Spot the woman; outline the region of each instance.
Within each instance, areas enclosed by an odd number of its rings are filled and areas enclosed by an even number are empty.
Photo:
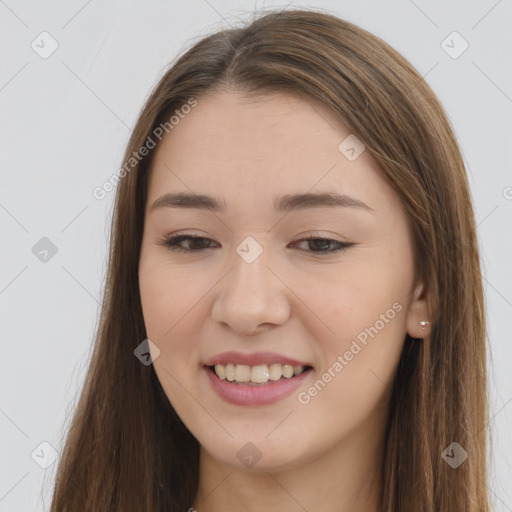
[[[100,326],[90,367],[59,466],[51,511],[218,511],[223,509],[337,511],[489,511],[486,483],[487,413],[485,327],[480,268],[473,210],[463,161],[443,107],[414,68],[383,41],[350,23],[324,13],[298,10],[265,14],[242,28],[221,31],[201,40],[176,61],[151,93],[132,132],[117,189],[108,274]]]

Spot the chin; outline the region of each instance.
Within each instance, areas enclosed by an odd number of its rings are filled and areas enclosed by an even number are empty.
[[[252,441],[242,441],[232,440],[224,446],[219,443],[214,443],[211,447],[206,444],[201,443],[202,449],[208,452],[209,456],[221,463],[231,467],[237,470],[243,470],[254,473],[279,472],[290,470],[306,462],[308,458],[306,454],[297,452],[296,446],[304,446],[305,443],[297,441],[285,446],[276,446],[275,442],[271,442],[263,436],[262,439],[256,439]]]

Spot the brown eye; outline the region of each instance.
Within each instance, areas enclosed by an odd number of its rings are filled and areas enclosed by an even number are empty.
[[[187,235],[178,235],[180,236],[169,237],[164,239],[159,242],[160,245],[163,245],[174,251],[185,252],[199,252],[209,248],[208,246],[208,242],[212,242],[210,238]],[[179,245],[183,242],[187,242],[188,248],[181,245]]]
[[[310,248],[309,252],[320,254],[330,254],[345,250],[353,244],[342,242],[336,240],[325,238],[319,237],[315,237],[311,236],[303,239],[298,242],[306,242],[308,247]],[[335,248],[329,249],[330,246]]]
[[[174,251],[189,253],[198,253],[207,249],[214,248],[209,244],[214,241],[208,238],[189,235],[179,235],[165,238],[158,243]],[[309,252],[313,254],[324,255],[336,253],[345,250],[353,244],[326,238],[311,236],[298,241],[294,245],[306,242],[308,248],[300,251]],[[187,244],[184,247],[183,243]]]

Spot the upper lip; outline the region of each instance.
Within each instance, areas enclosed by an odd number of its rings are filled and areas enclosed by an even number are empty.
[[[253,366],[266,364],[269,365],[274,363],[277,364],[299,366],[312,366],[307,362],[300,361],[274,352],[264,351],[266,352],[245,353],[234,351],[228,351],[216,355],[207,360],[204,364],[207,366],[212,366],[218,364],[236,364]]]

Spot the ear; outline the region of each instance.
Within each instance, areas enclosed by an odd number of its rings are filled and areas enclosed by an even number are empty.
[[[414,290],[412,298],[407,315],[406,323],[407,333],[413,338],[423,338],[429,335],[431,331],[431,325],[430,323],[424,326],[422,326],[420,322],[431,322],[427,299],[427,293],[425,284],[421,281]]]

